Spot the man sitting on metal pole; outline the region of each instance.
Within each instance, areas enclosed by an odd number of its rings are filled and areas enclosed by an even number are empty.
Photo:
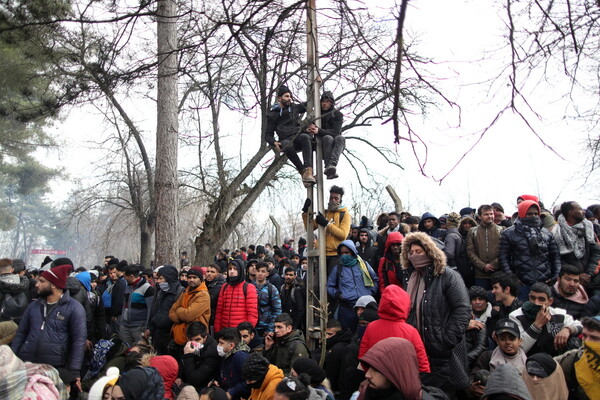
[[[340,156],[345,147],[345,139],[342,135],[343,114],[335,108],[335,99],[332,91],[325,91],[320,99],[321,115],[321,128],[314,124],[310,124],[306,131],[322,139],[323,157],[325,164],[325,168],[324,173],[328,179],[334,179],[338,177],[336,169]]]

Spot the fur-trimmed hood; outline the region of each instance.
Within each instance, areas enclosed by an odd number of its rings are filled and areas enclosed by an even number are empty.
[[[413,266],[408,259],[410,247],[414,243],[420,243],[426,252],[433,260],[434,271],[433,269],[434,276],[444,273],[446,266],[446,256],[433,241],[429,235],[423,232],[415,232],[407,235],[402,243],[401,260],[402,268],[407,269]]]

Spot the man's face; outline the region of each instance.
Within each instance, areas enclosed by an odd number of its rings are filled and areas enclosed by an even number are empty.
[[[220,345],[223,349],[224,352],[227,353],[234,349],[235,347],[235,343],[233,342],[225,341],[225,340],[220,338],[218,341],[218,345]]]
[[[422,255],[426,254],[424,248],[417,244],[412,244],[409,251],[409,255]]]
[[[238,271],[236,267],[232,265],[228,267],[228,277],[237,277],[238,275]]]
[[[38,277],[36,285],[35,285],[39,295],[41,298],[45,298],[53,294],[52,288],[52,284],[47,280],[43,277],[41,276],[39,277]]]
[[[434,220],[432,219],[426,219],[425,221],[424,219],[423,225],[426,230],[429,230],[433,228],[434,226]]]
[[[284,107],[291,105],[293,98],[291,93],[289,91],[278,98],[280,105]]]
[[[288,285],[292,284],[296,278],[296,273],[293,271],[287,271],[289,272],[285,272],[284,277],[285,283]]]
[[[364,311],[365,309],[365,307],[357,306],[358,307],[354,307],[355,312],[358,317],[360,317]]]
[[[390,229],[394,229],[398,226],[399,222],[398,217],[395,215],[389,215],[388,218],[388,226]]]
[[[193,274],[188,274],[187,278],[188,286],[189,288],[194,289],[200,286],[201,282],[201,279],[197,276]]]
[[[111,260],[109,259],[111,258],[108,257],[104,258],[104,266],[107,266],[109,261]]]
[[[204,344],[208,336],[203,338],[201,335],[196,335],[188,340],[199,344]]]
[[[261,267],[257,269],[256,270],[256,280],[258,283],[262,283],[265,282],[268,275],[269,274],[268,269],[267,267]]]
[[[390,245],[390,249],[392,254],[396,256],[400,254],[401,250],[401,244],[399,243],[394,243]]]
[[[589,329],[585,327],[583,327],[582,336],[583,340],[590,342],[593,342],[600,343],[600,331],[592,330]]]
[[[206,281],[210,282],[214,280],[217,277],[218,273],[216,269],[212,267],[208,267],[206,272],[206,276],[205,277]]]
[[[280,322],[276,322],[274,326],[274,336],[278,338],[284,337],[290,333],[292,332],[293,328],[291,325],[285,325],[284,323]]]
[[[543,293],[533,292],[533,291],[529,293],[529,301],[537,305],[544,306],[550,306],[552,303],[552,299],[548,298],[547,294]]]
[[[496,207],[493,208],[494,218],[494,223],[498,224],[504,220],[505,219],[504,214],[505,213],[498,208]]]
[[[166,282],[166,280],[163,275],[158,275],[158,276],[155,280],[155,281],[157,284]]]
[[[493,209],[489,209],[487,210],[483,210],[481,215],[480,216],[481,220],[484,225],[491,225],[494,221],[494,213]]]
[[[137,278],[133,275],[131,275],[125,274],[124,278],[127,282],[128,284],[132,284]]]
[[[301,264],[301,268],[305,270],[307,269],[308,265],[308,261],[309,260],[305,259],[303,260],[302,260]]]
[[[300,258],[299,255],[296,255],[292,256],[291,260],[296,263],[296,265],[300,262]]]
[[[269,261],[267,263],[268,266],[268,270],[271,271],[273,270],[275,266],[273,262]]]
[[[369,240],[369,236],[367,232],[360,232],[359,235],[359,240],[361,244],[367,244]]]
[[[473,312],[478,313],[484,312],[487,307],[487,300],[483,298],[479,297],[476,297],[471,300],[471,304]]]
[[[492,294],[494,294],[496,302],[502,302],[507,296],[507,292],[506,294],[499,283],[494,283],[492,287]]]
[[[539,217],[539,210],[537,206],[533,205],[527,210],[526,215],[526,217],[530,218],[531,217]]]
[[[338,328],[327,328],[326,331],[326,338],[329,339],[336,335],[339,330]]]
[[[91,281],[90,283],[92,290],[96,290],[97,286],[97,284],[98,284],[96,280]]]
[[[497,336],[496,335],[496,340],[499,347],[501,351],[505,354],[509,356],[513,356],[517,354],[522,341],[522,339],[516,337],[512,334],[508,332],[504,332]]]
[[[256,264],[250,264],[248,267],[248,274],[251,276],[255,277],[257,272],[256,268]]]
[[[320,101],[322,111],[327,111],[331,109],[333,105],[333,102],[329,99],[326,98]]]
[[[347,247],[345,246],[340,246],[340,250],[339,251],[340,255],[353,255],[352,251]]]
[[[337,204],[341,204],[342,198],[342,197],[340,194],[331,192],[330,191],[329,202],[333,202]]]
[[[248,330],[241,330],[239,331],[242,338],[242,340],[246,345],[250,345],[249,344],[254,337],[255,336],[253,332],[249,332]]]
[[[115,268],[113,268],[109,270],[109,277],[112,281],[116,281],[118,278],[117,269]]]
[[[386,377],[380,372],[372,367],[370,367],[365,374],[365,378],[368,380],[370,388],[377,389],[389,389],[392,385],[388,378]]]
[[[580,222],[584,220],[585,216],[585,214],[582,208],[578,203],[574,203],[573,205],[573,209],[569,211],[569,213],[576,222]]]
[[[578,291],[580,279],[578,275],[566,274],[558,278],[559,285],[560,291],[564,294],[568,296],[574,295]]]
[[[357,228],[353,228],[352,230],[352,234],[351,234],[353,238],[358,238],[359,233],[359,229]]]

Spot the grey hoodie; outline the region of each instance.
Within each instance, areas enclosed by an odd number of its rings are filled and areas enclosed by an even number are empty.
[[[528,390],[523,380],[517,370],[512,365],[504,364],[497,367],[492,373],[489,378],[484,392],[482,398],[483,400],[487,399],[490,395],[499,394],[508,394],[514,396],[518,399],[523,400],[532,400]]]

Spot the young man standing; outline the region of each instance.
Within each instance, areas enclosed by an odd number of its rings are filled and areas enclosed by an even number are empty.
[[[282,310],[281,305],[281,300],[277,288],[266,280],[269,274],[267,263],[261,261],[256,266],[256,280],[254,283],[257,292],[258,310],[258,324],[256,325],[256,329],[259,335],[263,337],[265,333],[274,331],[274,322],[276,317],[281,314]]]
[[[281,290],[281,298],[282,312],[290,314],[292,317],[294,326],[302,330],[305,322],[305,311],[306,307],[305,300],[305,288],[301,285],[301,281],[297,278],[296,271],[293,267],[286,267],[284,275],[284,285]]]
[[[210,328],[214,325],[214,321],[216,309],[217,304],[220,290],[222,286],[225,282],[225,278],[221,272],[221,270],[218,264],[212,264],[207,267],[205,279],[206,285],[209,293],[210,299],[210,304],[211,314],[209,324]]]
[[[125,295],[119,335],[122,341],[132,346],[140,340],[147,327],[148,315],[152,307],[153,299],[155,292],[155,288],[148,283],[145,278],[140,276],[140,265],[128,265],[125,271],[125,279],[127,283]]]

